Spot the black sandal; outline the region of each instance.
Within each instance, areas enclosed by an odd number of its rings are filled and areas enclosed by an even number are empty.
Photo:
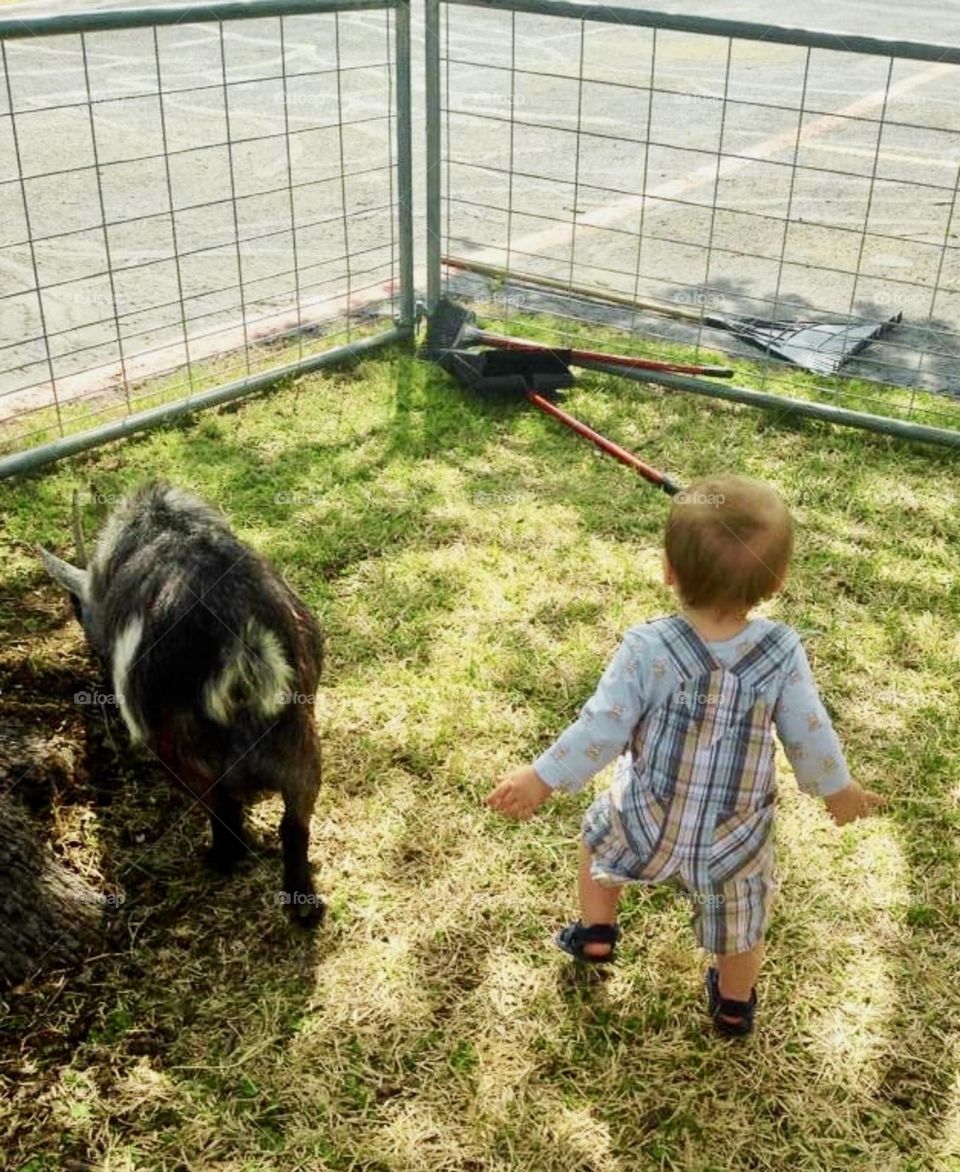
[[[718,1032],[725,1037],[745,1037],[753,1031],[755,1009],[757,1001],[755,988],[751,990],[750,1000],[746,1001],[735,1000],[722,997],[719,986],[719,974],[715,966],[708,969],[706,980],[708,995],[708,1011]]]
[[[620,928],[615,924],[595,924],[587,927],[580,920],[569,924],[556,934],[555,941],[559,948],[577,960],[589,963],[611,963],[615,958],[616,946],[620,938]],[[606,944],[610,946],[609,952],[601,955],[590,955],[583,950],[587,944]]]

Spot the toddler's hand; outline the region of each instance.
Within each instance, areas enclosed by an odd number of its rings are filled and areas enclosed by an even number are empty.
[[[857,783],[850,783],[846,787],[824,799],[827,808],[835,823],[841,826],[860,818],[868,816],[876,809],[884,807],[887,803],[887,799],[880,795],[864,789]]]
[[[485,799],[487,805],[505,816],[519,820],[529,819],[543,802],[552,795],[553,790],[542,781],[530,765],[512,771],[502,776],[494,790]]]

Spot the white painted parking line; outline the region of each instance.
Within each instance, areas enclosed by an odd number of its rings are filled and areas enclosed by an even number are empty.
[[[883,150],[876,152],[867,149],[850,146],[841,146],[825,143],[813,143],[811,149],[819,152],[847,156],[852,156],[871,159],[876,155],[879,160],[892,163],[906,163],[925,168],[944,168],[955,176],[958,166],[958,157],[918,156]]]
[[[657,185],[644,194],[629,196],[594,209],[576,219],[576,230],[611,228],[640,213],[648,199],[669,200],[678,198],[727,176],[738,173],[755,162],[771,159],[785,151],[793,151],[797,138],[795,132],[787,131],[762,139],[733,158],[722,158],[718,165],[713,162],[694,168],[688,176]],[[814,119],[804,125],[799,136],[801,146],[848,127],[850,118],[862,118],[884,109],[885,104],[956,71],[956,66],[936,63],[906,77],[889,88],[876,90],[837,110]],[[509,242],[510,252],[536,255],[569,240],[572,225],[561,224],[530,233]],[[485,248],[469,254],[469,259],[490,264],[501,264],[506,248]]]

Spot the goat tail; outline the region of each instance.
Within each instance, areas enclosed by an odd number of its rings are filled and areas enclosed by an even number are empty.
[[[281,642],[275,633],[254,619],[250,619],[245,625],[241,635],[226,643],[224,657],[217,674],[207,681],[203,693],[203,707],[208,716],[217,723],[228,726],[239,717],[252,716],[267,719],[275,717],[290,700],[295,673]]]

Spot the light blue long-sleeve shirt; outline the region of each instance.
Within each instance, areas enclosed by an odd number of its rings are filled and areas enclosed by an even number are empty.
[[[632,741],[638,722],[650,708],[665,701],[676,685],[659,629],[643,623],[630,629],[604,672],[595,693],[583,706],[579,716],[534,763],[535,772],[549,786],[569,792],[578,791],[589,779],[622,753]],[[770,698],[774,724],[801,789],[814,796],[828,796],[844,788],[851,781],[839,740],[821,700],[805,651],[798,640],[778,675]],[[756,618],[729,640],[705,642],[710,654],[724,667],[732,667],[774,624],[768,619]]]

